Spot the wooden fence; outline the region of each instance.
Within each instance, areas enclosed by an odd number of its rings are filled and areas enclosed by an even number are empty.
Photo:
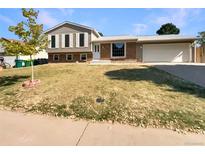
[[[201,47],[196,48],[196,62],[199,63],[205,63],[205,46]]]

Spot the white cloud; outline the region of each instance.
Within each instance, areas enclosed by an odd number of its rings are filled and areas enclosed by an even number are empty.
[[[57,9],[65,16],[72,16],[75,11],[73,10],[75,9],[70,9],[66,8],[68,9],[62,8]]]
[[[146,24],[135,24],[133,25],[134,29],[134,33],[137,35],[140,35],[146,31],[148,27]]]
[[[6,16],[0,14],[0,20],[10,25],[14,25],[15,23],[13,20]]]
[[[163,16],[157,17],[155,20],[156,23],[161,25],[166,23],[170,22],[180,27],[182,27],[186,24],[186,20],[189,12],[185,9],[173,9],[175,10],[168,11],[167,15]]]
[[[39,13],[38,19],[40,23],[41,23],[49,27],[51,27],[58,24],[59,23],[57,19],[50,14],[50,12],[43,10],[42,9]]]
[[[198,9],[185,9],[181,8],[183,9],[169,9],[165,11],[165,15],[153,18],[153,22],[160,25],[170,22],[181,28],[182,27],[183,27],[191,20],[193,20],[195,16],[199,15],[200,10]]]

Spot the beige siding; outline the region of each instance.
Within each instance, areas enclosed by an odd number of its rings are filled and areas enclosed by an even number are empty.
[[[70,25],[71,24],[66,24],[64,25],[59,27],[49,32],[48,35],[54,35],[58,34],[59,36],[59,49],[52,49],[48,48],[47,50],[49,53],[54,52],[91,52],[91,30],[90,30],[76,26]],[[76,47],[76,33],[87,33],[88,37],[87,42],[88,40],[88,44],[87,47]],[[73,39],[72,45],[73,43],[73,47],[66,48],[62,48],[62,34],[69,34],[71,33],[73,34],[73,38],[72,41]]]
[[[91,32],[91,41],[92,41],[98,38],[94,33],[95,32]],[[91,49],[92,51],[93,49],[93,44],[91,42],[87,42],[90,43]]]
[[[91,34],[91,41],[92,41],[98,38],[94,33],[93,31]]]

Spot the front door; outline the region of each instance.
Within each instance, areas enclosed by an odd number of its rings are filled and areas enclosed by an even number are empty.
[[[94,60],[96,60],[100,59],[100,44],[94,44],[93,57]]]

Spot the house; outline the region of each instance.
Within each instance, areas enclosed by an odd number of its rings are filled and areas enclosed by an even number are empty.
[[[192,36],[170,35],[141,36],[102,36],[93,28],[75,23],[66,21],[49,29],[44,33],[48,35],[49,45],[47,51],[48,52],[49,62],[53,63],[60,62],[73,62],[80,61],[78,62],[91,61],[100,61],[105,60],[114,61],[118,60],[123,61],[146,62],[195,62],[195,57],[196,52],[195,47],[191,47],[193,43],[197,38]]]
[[[4,62],[8,63],[11,67],[15,66],[15,60],[19,59],[20,60],[30,60],[30,56],[22,55],[14,56],[6,55],[5,51],[4,50],[4,49],[0,43],[0,58],[1,56],[4,60]],[[40,52],[32,57],[34,58],[32,59],[48,59],[48,53],[45,51],[41,51],[43,52]],[[12,39],[0,38],[1,39],[2,39],[10,41],[20,41],[18,40]]]

